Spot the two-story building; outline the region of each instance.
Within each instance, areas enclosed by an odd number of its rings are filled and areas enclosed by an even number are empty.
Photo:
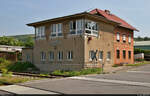
[[[115,64],[126,63],[134,63],[133,50],[133,32],[138,30],[133,27],[123,20],[113,14],[108,10],[105,10],[95,9],[89,12],[84,12],[67,16],[51,19],[37,22],[33,23],[27,24],[29,26],[33,26],[35,29],[35,43],[33,49],[27,49],[23,50],[24,57],[29,57],[24,55],[28,52],[33,63],[42,71],[66,70],[78,70],[86,68],[96,68],[101,67],[103,63],[105,68],[106,67],[113,67],[111,66]],[[24,61],[26,61],[25,58]]]

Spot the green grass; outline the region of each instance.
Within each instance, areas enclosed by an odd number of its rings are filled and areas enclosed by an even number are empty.
[[[145,61],[141,62],[133,64],[126,64],[126,66],[139,66],[147,64],[150,64],[150,62],[148,61]]]
[[[14,84],[18,83],[22,83],[30,80],[34,80],[35,79],[21,77],[0,77],[0,85]]]
[[[52,71],[52,75],[56,75],[69,76],[77,76],[81,75],[94,74],[100,74],[101,72],[101,68],[91,68],[87,69],[83,69],[80,71],[65,71],[57,70],[53,72]]]

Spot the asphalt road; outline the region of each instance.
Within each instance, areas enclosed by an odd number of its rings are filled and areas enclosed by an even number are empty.
[[[40,80],[32,82],[28,82],[21,84],[21,85],[30,87],[40,89],[47,91],[53,92],[61,94],[150,94],[150,64],[149,64],[147,65],[146,65],[123,72],[108,74],[104,74],[92,75],[69,78],[57,79],[50,79]]]

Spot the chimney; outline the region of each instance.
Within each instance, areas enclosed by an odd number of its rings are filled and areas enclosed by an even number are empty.
[[[105,10],[106,13],[110,15],[110,11],[109,10]]]

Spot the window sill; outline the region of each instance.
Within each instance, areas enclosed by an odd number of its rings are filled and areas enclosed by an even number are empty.
[[[98,35],[91,34],[85,33],[85,35],[90,36],[98,37]]]
[[[56,36],[54,37],[50,36],[49,35],[50,39],[58,38],[62,38],[64,36]]]
[[[73,59],[67,59],[67,61],[73,61]]]
[[[112,59],[107,59],[105,60],[110,61]]]
[[[99,59],[99,61],[103,61],[103,59]]]

